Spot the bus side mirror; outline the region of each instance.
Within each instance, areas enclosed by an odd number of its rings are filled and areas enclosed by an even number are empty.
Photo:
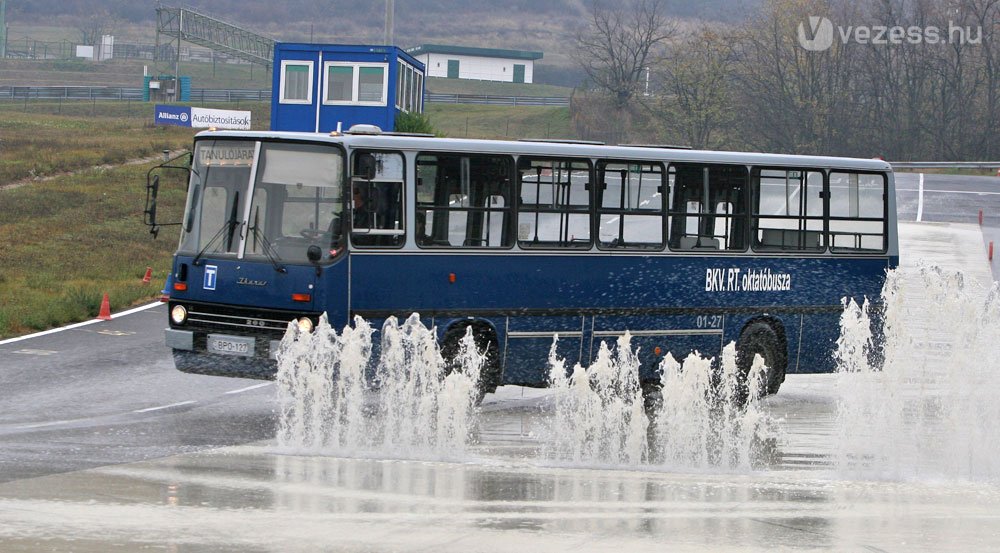
[[[377,170],[377,162],[373,154],[363,153],[357,156],[356,161],[356,169],[354,177],[366,180],[372,180],[375,178]]]
[[[151,179],[147,176],[146,192],[147,192],[144,214],[144,224],[150,227],[150,232],[155,239],[158,235],[159,229],[156,222],[156,213],[157,207],[156,203],[159,189],[159,175],[153,175]]]
[[[191,170],[189,166],[169,165],[175,161],[190,154],[185,153],[149,170],[146,177],[146,199],[143,214],[143,223],[150,228],[150,233],[156,239],[162,226],[180,225],[180,222],[173,221],[165,223],[161,222],[158,217],[163,208],[167,209],[167,214],[179,218],[178,211],[183,207],[167,201],[164,207],[160,205],[159,194],[161,182],[169,187],[174,186],[181,190],[190,180]]]

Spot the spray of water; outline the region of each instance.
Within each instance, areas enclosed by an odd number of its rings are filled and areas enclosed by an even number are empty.
[[[546,457],[555,460],[602,465],[638,465],[647,455],[647,438],[648,420],[643,409],[643,399],[638,376],[639,360],[630,348],[631,336],[627,333],[620,338],[613,354],[602,341],[596,360],[588,369],[577,364],[570,375],[566,376],[564,360],[557,358],[555,341],[550,351],[550,384],[554,391],[554,409],[550,444],[544,450]]]
[[[479,377],[485,358],[477,349],[470,329],[460,343],[453,370],[448,370],[441,356],[433,328],[428,330],[414,313],[401,326],[395,318],[389,318],[383,326],[379,360],[372,371],[372,327],[360,317],[338,334],[323,316],[313,333],[302,333],[291,323],[279,349],[277,383],[280,412],[278,431],[278,446],[289,450],[314,452],[333,451],[342,454],[369,454],[416,458],[453,458],[462,456],[468,443]]]
[[[841,320],[841,336],[837,344],[838,379],[837,470],[847,478],[1000,480],[1000,405],[995,396],[1000,386],[1000,357],[995,354],[1000,338],[1000,291],[995,283],[990,291],[966,281],[961,273],[945,271],[935,266],[922,266],[915,269],[890,271],[882,296],[879,317],[883,330],[881,340],[873,340],[871,305],[847,301]]]
[[[594,363],[586,369],[578,364],[567,378],[564,361],[555,356],[555,344],[550,353],[550,384],[555,393],[550,445],[543,452],[551,460],[585,465],[654,466],[680,470],[748,470],[760,456],[762,446],[773,441],[777,429],[760,404],[766,368],[762,359],[757,355],[745,381],[738,376],[735,345],[725,347],[718,372],[715,360],[692,353],[681,363],[668,353],[659,366],[661,377],[659,391],[646,389],[655,396],[644,398],[638,379],[639,360],[630,345],[630,335],[625,333],[612,351],[603,342]],[[750,388],[749,394],[739,388],[748,380]]]
[[[451,371],[443,361],[433,329],[426,329],[415,314],[401,325],[392,317],[382,327],[378,361],[373,363],[373,329],[361,318],[338,334],[323,316],[313,333],[303,333],[291,324],[278,352],[279,447],[293,451],[416,458],[461,459],[466,454],[476,419],[477,385],[486,356],[477,350],[471,327],[461,342]],[[733,344],[726,347],[719,363],[692,353],[682,364],[669,355],[662,360],[660,386],[644,395],[639,379],[639,359],[627,332],[611,347],[602,343],[596,359],[588,368],[577,365],[567,374],[564,360],[557,357],[555,341],[549,355],[550,384],[554,392],[550,436],[543,447],[543,456],[550,461],[589,466],[658,466],[683,470],[750,469],[759,448],[776,430],[759,403],[765,366],[758,355],[748,375],[740,378]],[[738,388],[749,380],[750,394]]]

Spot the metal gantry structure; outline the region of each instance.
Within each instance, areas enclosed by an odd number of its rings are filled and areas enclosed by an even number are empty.
[[[212,49],[253,64],[261,64],[268,72],[272,65],[275,40],[199,12],[187,7],[168,7],[157,4],[157,52],[160,53],[161,36],[169,37],[168,43],[176,41],[174,65],[174,74],[179,75],[180,46],[183,41]]]

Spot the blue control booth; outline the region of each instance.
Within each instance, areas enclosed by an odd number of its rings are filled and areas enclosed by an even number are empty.
[[[423,112],[424,65],[396,46],[368,45],[345,45],[290,43],[277,43],[275,46],[272,91],[271,130],[319,132],[346,130],[356,124],[374,124],[387,131],[395,130],[395,118],[399,112]]]

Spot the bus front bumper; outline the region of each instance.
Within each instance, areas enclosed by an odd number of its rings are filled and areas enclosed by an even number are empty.
[[[204,345],[208,339],[205,334],[192,331],[167,328],[165,332],[165,344],[171,348],[175,367],[179,371],[187,373],[217,376],[271,380],[276,377],[277,369],[276,354],[280,341],[271,339],[268,344],[268,356],[256,355],[226,354],[209,351]],[[253,338],[241,336],[230,336],[234,340],[253,340]],[[225,335],[212,334],[211,337],[226,339]]]
[[[165,345],[175,350],[191,351],[195,351],[195,335],[194,331],[190,331],[167,328],[165,331]],[[212,334],[208,337],[217,337],[224,340],[227,338],[234,342],[242,342],[251,341],[249,351],[255,351],[252,342],[256,338],[237,336],[229,336],[218,334]],[[277,352],[280,344],[280,340],[269,340],[268,345],[268,359],[272,361],[276,360]],[[206,350],[204,353],[220,353]],[[253,357],[251,354],[245,357]]]

